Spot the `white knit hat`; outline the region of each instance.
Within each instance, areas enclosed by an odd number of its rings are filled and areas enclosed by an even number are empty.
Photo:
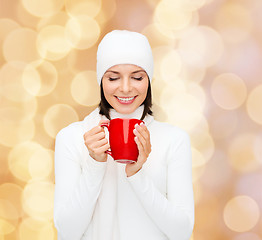
[[[148,76],[151,82],[153,75],[153,57],[151,48],[149,43],[146,37],[140,33],[123,30],[114,30],[106,34],[100,43],[98,47],[97,56],[97,79],[99,86],[101,83],[101,81],[104,74],[110,67],[120,64],[133,64],[138,66],[144,69]]]

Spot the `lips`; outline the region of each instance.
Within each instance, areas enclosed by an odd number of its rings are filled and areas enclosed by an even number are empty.
[[[120,103],[125,104],[129,104],[133,102],[136,97],[137,96],[129,97],[120,97],[116,96],[117,99]]]

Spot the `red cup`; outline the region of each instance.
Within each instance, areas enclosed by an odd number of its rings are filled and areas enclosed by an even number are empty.
[[[109,150],[105,151],[117,162],[122,163],[133,163],[137,161],[138,155],[138,150],[137,145],[134,139],[135,137],[134,133],[133,132],[135,124],[139,124],[143,122],[142,120],[136,119],[127,119],[115,118],[117,119],[113,119],[108,123],[101,124],[102,127],[107,127],[109,132],[109,140],[111,151]]]

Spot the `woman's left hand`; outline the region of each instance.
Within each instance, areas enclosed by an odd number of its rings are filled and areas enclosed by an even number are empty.
[[[135,129],[133,131],[136,137],[135,136],[135,141],[137,145],[139,154],[138,153],[138,157],[137,162],[128,164],[126,164],[126,169],[125,169],[127,176],[128,177],[132,176],[140,170],[145,162],[146,162],[149,155],[151,151],[150,134],[147,128],[144,123],[139,124],[141,125],[136,124],[135,127]]]

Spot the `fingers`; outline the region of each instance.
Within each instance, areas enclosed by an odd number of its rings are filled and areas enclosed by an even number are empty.
[[[101,130],[99,131],[101,132],[97,132],[95,133],[89,132],[85,133],[84,138],[86,141],[88,138],[89,143],[90,142],[98,141],[105,138],[105,132]]]
[[[101,132],[104,132],[104,128],[100,126],[102,125],[100,124],[107,123],[111,120],[106,119],[104,120],[100,120],[98,125],[90,130],[84,134],[84,138],[87,136],[91,136]]]
[[[109,149],[110,147],[110,146],[107,142],[106,144],[102,143],[104,144],[96,147],[92,147],[92,150],[91,150],[94,155],[98,155],[105,154],[105,151]]]
[[[98,148],[107,144],[108,142],[109,141],[105,138],[102,139],[91,142],[93,143],[89,145],[90,147],[96,149],[94,148]]]
[[[147,128],[144,124],[139,124],[141,125],[136,124],[135,126],[134,133],[138,138],[143,145],[144,146],[149,145],[150,141],[150,134]]]
[[[101,126],[97,126],[93,128],[84,134],[84,137],[91,136],[92,136],[101,132],[103,132],[103,128]]]
[[[136,136],[135,140],[138,146],[139,151],[143,151],[146,156],[148,157],[148,156],[151,151],[150,134],[146,126],[143,124],[140,125],[136,124],[135,126],[134,133]]]
[[[106,155],[105,151],[109,149],[111,147],[110,146],[107,139],[106,140],[106,135],[103,127],[101,127],[101,124],[110,122],[108,121],[110,120],[101,120],[98,125],[93,128],[84,134],[84,136],[83,136],[85,144],[89,152],[90,156],[99,161],[105,161],[106,159]]]

